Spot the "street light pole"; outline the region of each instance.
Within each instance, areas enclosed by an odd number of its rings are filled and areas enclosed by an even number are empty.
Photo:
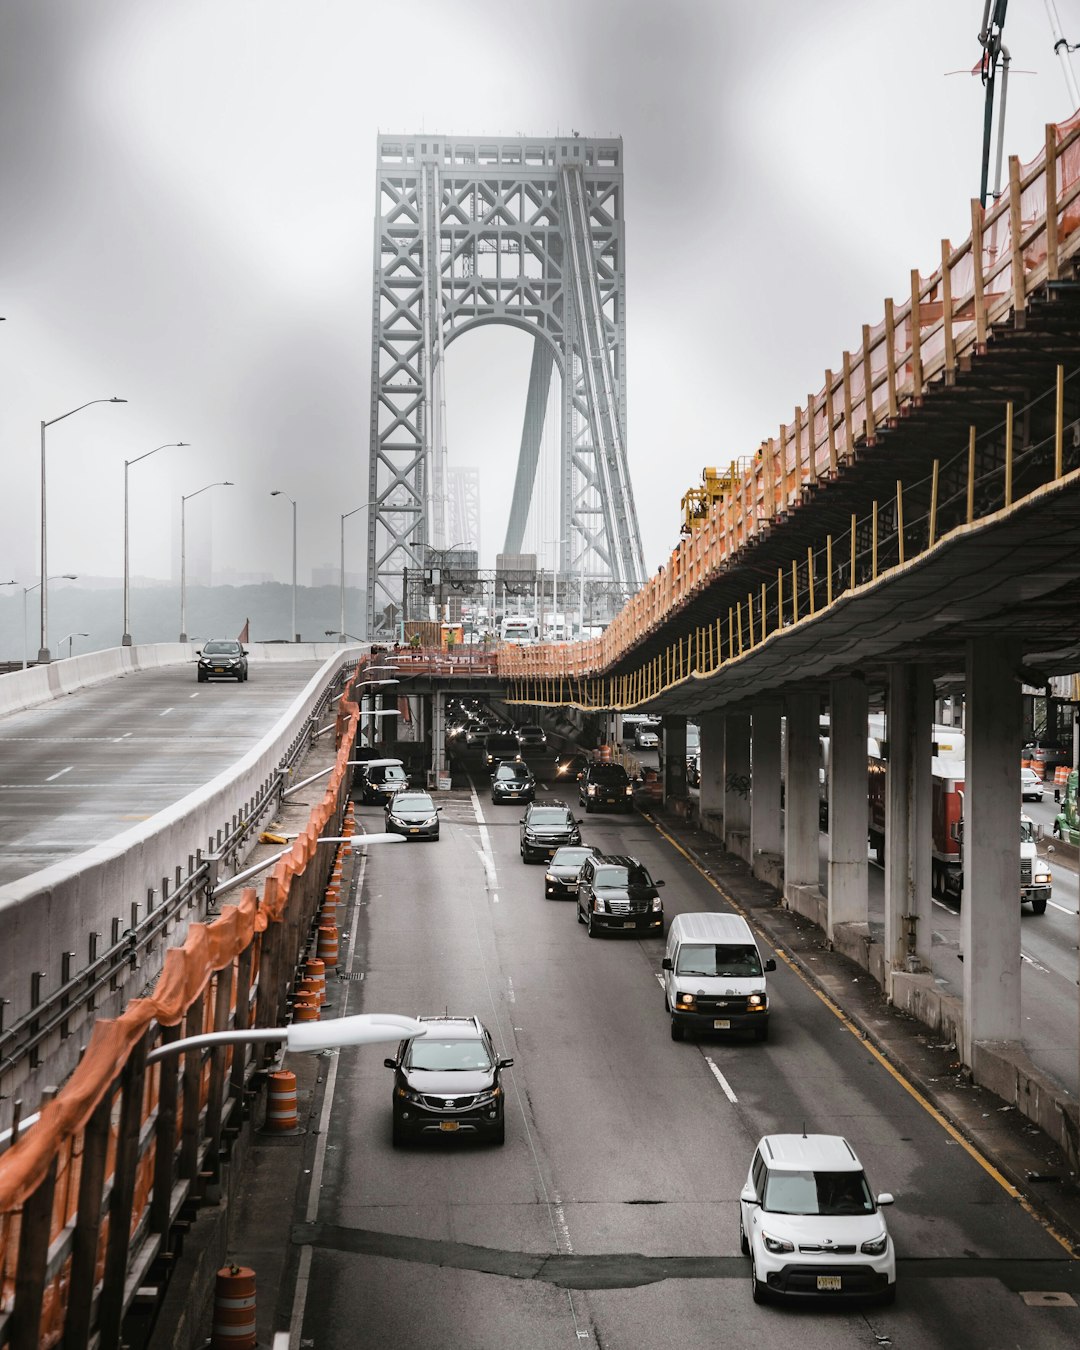
[[[193,493],[181,496],[181,567],[180,586],[181,612],[179,641],[185,644],[188,640],[186,627],[186,522],[185,507],[186,501],[195,497],[215,486],[230,486],[234,485],[230,480],[225,480],[209,484]]]
[[[27,598],[29,593],[41,585],[40,581],[31,586],[22,588],[23,592],[23,649],[22,670],[28,669],[28,639]],[[47,580],[64,579],[72,580],[77,579],[77,574],[55,574]]]
[[[47,664],[52,660],[47,645],[47,555],[46,472],[46,428],[92,405],[105,402],[116,403],[127,403],[126,399],[113,397],[91,400],[57,417],[40,423],[40,456],[41,500],[40,511],[41,533],[41,566],[40,647],[37,662]]]
[[[123,588],[123,625],[122,646],[129,647],[133,644],[130,630],[129,595],[130,578],[129,571],[129,499],[128,472],[130,466],[166,448],[187,446],[191,443],[178,442],[165,444],[132,459],[124,461],[124,565]]]
[[[300,636],[297,630],[296,608],[297,588],[297,505],[295,499],[280,490],[272,490],[270,496],[284,495],[292,505],[292,638],[293,642],[299,642]]]

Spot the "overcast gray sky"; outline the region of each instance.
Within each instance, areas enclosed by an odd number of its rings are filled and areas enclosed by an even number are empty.
[[[4,0],[0,8],[0,356],[0,580],[38,578],[39,423],[93,398],[121,395],[128,405],[92,407],[49,431],[49,570],[119,578],[122,568],[122,462],[167,441],[190,441],[132,469],[132,572],[167,579],[178,567],[173,526],[180,496],[219,478],[236,480],[188,505],[212,531],[217,569],[290,578],[290,509],[271,487],[298,498],[300,582],[338,558],[339,514],[367,499],[374,156],[376,131],[490,135],[622,134],[626,177],[629,454],[649,570],[665,559],[678,536],[680,496],[706,465],[753,453],[882,314],[883,296],[907,294],[909,269],[935,270],[942,237],[965,238],[979,182],[983,89],[966,71],[977,62],[982,0],[669,0],[662,4],[609,0],[436,0],[159,0]],[[464,336],[447,353],[449,461],[482,466],[485,563],[502,544],[524,406],[530,347],[525,335],[501,325]],[[1006,148],[1029,161],[1041,148],[1044,123],[1072,113],[1042,0],[1012,0],[1004,34],[1013,57]],[[364,550],[363,515],[349,522],[347,570],[359,570]],[[1066,36],[1080,42],[1080,0],[1057,0]]]

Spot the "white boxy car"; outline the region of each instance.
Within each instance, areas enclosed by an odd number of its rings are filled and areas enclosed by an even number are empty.
[[[880,1208],[893,1202],[892,1194],[873,1195],[859,1160],[847,1140],[839,1135],[768,1135],[759,1140],[740,1199],[740,1242],[743,1253],[750,1256],[752,1297],[759,1304],[774,1296],[819,1297],[876,1297],[887,1304],[895,1300],[895,1250]]]

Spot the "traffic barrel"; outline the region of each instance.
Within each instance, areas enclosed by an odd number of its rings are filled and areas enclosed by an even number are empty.
[[[217,1270],[210,1350],[256,1350],[256,1279],[254,1269],[230,1265]]]
[[[318,934],[317,956],[324,964],[326,968],[336,967],[338,960],[338,930],[336,924],[332,923],[319,925]]]
[[[268,1093],[265,1129],[270,1132],[285,1132],[298,1128],[296,1077],[291,1071],[282,1070],[270,1072],[268,1076]]]
[[[312,1022],[320,1020],[320,1005],[317,993],[307,990],[300,990],[293,997],[293,1021],[298,1022]]]
[[[1055,770],[1054,786],[1063,786],[1067,785],[1069,775],[1071,772],[1071,768],[1066,766],[1058,766]]]
[[[326,994],[325,964],[317,958],[309,958],[305,964],[305,977],[312,981],[319,995],[321,1006],[325,1006],[328,1001]]]

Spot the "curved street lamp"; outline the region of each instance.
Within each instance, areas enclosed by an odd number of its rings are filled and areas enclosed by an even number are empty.
[[[38,655],[38,662],[47,664],[52,660],[47,644],[47,541],[46,518],[46,428],[77,413],[87,407],[100,403],[127,403],[126,399],[119,398],[115,397],[91,400],[55,418],[40,423],[41,433],[41,449],[40,453],[41,475],[41,506],[40,510],[41,530],[41,562],[40,649]]]
[[[185,447],[191,443],[177,442],[167,443],[134,458],[124,461],[124,565],[123,588],[123,625],[122,646],[128,647],[132,645],[130,629],[129,597],[130,582],[129,573],[129,504],[128,471],[130,466],[166,448]]]
[[[280,490],[272,490],[270,494],[272,497],[282,495],[292,504],[292,631],[294,642],[299,642],[300,636],[297,630],[296,608],[297,588],[297,503],[290,495]]]
[[[185,507],[186,501],[195,497],[215,486],[231,486],[235,484],[228,480],[222,480],[207,485],[192,493],[181,496],[181,612],[179,641],[185,644],[188,640],[186,629],[186,540]]]

